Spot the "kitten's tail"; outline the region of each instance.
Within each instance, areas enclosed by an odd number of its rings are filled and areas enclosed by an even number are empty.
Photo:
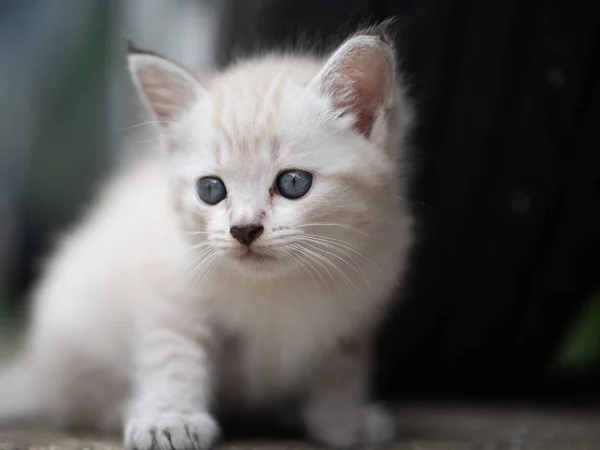
[[[13,424],[35,421],[42,412],[42,398],[40,390],[40,374],[35,372],[28,358],[24,357],[19,357],[13,362],[7,365],[3,364],[0,367],[0,426],[12,425]]]

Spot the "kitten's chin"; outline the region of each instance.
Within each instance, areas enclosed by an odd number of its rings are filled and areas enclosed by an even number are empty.
[[[280,274],[288,270],[287,264],[274,254],[245,249],[234,252],[231,256],[232,264],[236,270],[248,276],[266,278],[271,278]]]

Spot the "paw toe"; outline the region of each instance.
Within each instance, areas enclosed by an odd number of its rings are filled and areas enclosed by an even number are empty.
[[[212,447],[218,436],[219,430],[216,421],[208,414],[185,415],[179,414],[163,414],[155,416],[145,417],[132,420],[127,424],[125,431],[125,447],[130,450],[206,450]]]

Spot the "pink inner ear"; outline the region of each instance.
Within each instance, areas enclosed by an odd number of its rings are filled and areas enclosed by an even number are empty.
[[[145,93],[148,101],[154,113],[159,120],[173,120],[173,116],[189,107],[192,101],[192,95],[184,80],[179,79],[179,75],[154,67],[147,67],[140,70],[140,82]]]
[[[389,48],[384,43],[371,41],[367,43],[358,44],[353,48],[349,49],[332,68],[324,81],[326,90],[330,93],[335,106],[350,113],[356,118],[355,125],[356,131],[366,136],[370,134],[379,111],[391,91],[393,82],[394,70]]]

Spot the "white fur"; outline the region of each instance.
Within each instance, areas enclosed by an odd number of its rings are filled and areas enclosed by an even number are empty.
[[[201,94],[192,105],[170,110],[173,124],[162,131],[167,151],[121,172],[110,182],[84,221],[63,239],[35,292],[30,331],[23,355],[10,370],[27,376],[0,378],[0,409],[0,421],[14,418],[16,413],[43,418],[61,426],[81,425],[112,429],[124,427],[126,447],[135,449],[208,448],[219,434],[213,412],[279,406],[292,399],[300,401],[300,416],[315,439],[337,446],[391,439],[392,423],[381,409],[369,403],[366,382],[371,338],[393,290],[402,278],[411,235],[410,220],[406,207],[398,199],[402,189],[395,152],[404,132],[405,102],[396,92],[387,92],[368,139],[353,130],[353,115],[342,116],[332,106],[333,91],[324,96],[316,87],[324,61],[304,57],[270,56],[238,64],[210,80],[203,88],[175,65],[154,57],[132,56],[131,63],[136,81],[151,110],[154,106],[152,87],[141,80],[140,66],[167,71],[163,93],[174,76],[180,88]],[[313,187],[305,197],[292,201],[270,191],[279,172],[296,167],[314,173]],[[239,260],[240,246],[227,232],[232,225],[260,222],[266,229],[252,247],[277,259],[261,263]],[[227,185],[228,198],[213,207],[200,202],[194,188],[197,178],[217,174]],[[394,114],[386,110],[390,102],[400,99]],[[388,66],[373,69],[394,71],[392,60]],[[351,341],[351,350],[344,350],[344,341]]]

